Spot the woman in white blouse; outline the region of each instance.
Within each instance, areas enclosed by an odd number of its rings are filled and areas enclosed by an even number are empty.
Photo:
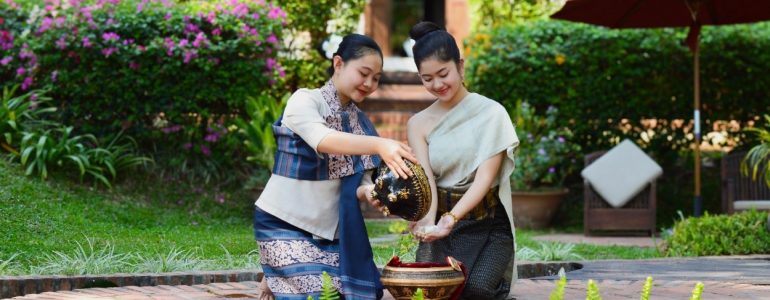
[[[309,294],[317,298],[321,290],[321,275],[324,271],[331,275],[334,286],[347,299],[378,299],[382,297],[382,290],[358,203],[368,195],[371,171],[382,161],[401,178],[412,175],[403,159],[418,161],[407,144],[377,136],[372,124],[356,104],[361,102],[377,88],[383,65],[381,50],[371,38],[356,33],[344,37],[332,60],[332,77],[323,87],[316,89],[300,89],[291,96],[282,117],[273,126],[278,146],[273,174],[256,204],[254,224],[265,279],[263,283],[263,299],[306,299]]]

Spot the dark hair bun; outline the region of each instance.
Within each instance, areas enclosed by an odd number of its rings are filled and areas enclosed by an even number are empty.
[[[414,25],[409,32],[409,36],[416,41],[420,39],[426,35],[432,32],[442,30],[439,26],[434,23],[427,21],[423,21]]]

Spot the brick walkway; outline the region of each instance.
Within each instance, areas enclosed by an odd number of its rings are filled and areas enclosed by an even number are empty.
[[[233,298],[242,299],[255,299],[259,294],[258,282],[251,281],[236,283],[214,283],[205,285],[183,286],[168,286],[136,287],[79,289],[72,291],[49,292],[18,297],[13,299],[48,299],[52,300],[83,299],[104,300],[108,299],[123,300],[183,300],[198,299],[202,300],[229,299]],[[707,281],[702,296],[704,300],[715,299],[770,299],[770,286],[757,285],[723,282]],[[631,281],[603,280],[597,282],[603,299],[639,299],[644,281]],[[651,299],[689,299],[696,282],[692,281],[668,281],[654,283],[651,294]],[[520,300],[527,300],[548,299],[549,294],[555,285],[555,281],[545,280],[535,280],[523,279],[518,282],[515,288],[515,297]],[[569,280],[565,290],[565,299],[584,299],[587,281],[579,280]],[[385,300],[393,300],[390,296],[386,295]]]
[[[705,285],[702,299],[770,299],[770,255],[754,255],[752,256],[712,257],[637,260],[611,260],[582,262],[585,268],[566,273],[569,280],[565,292],[565,299],[584,299],[588,279],[596,280],[603,299],[638,299],[647,276],[654,276],[654,282],[650,299],[688,299],[697,281],[702,281]],[[254,281],[171,286],[167,285],[149,286],[130,286],[115,288],[98,288],[31,294],[13,299],[113,299],[117,300],[142,299],[228,299],[232,298],[247,299],[255,299],[259,294],[258,282]],[[514,294],[519,300],[546,299],[555,285],[554,276],[519,280],[514,289]],[[387,294],[385,299],[392,300]]]

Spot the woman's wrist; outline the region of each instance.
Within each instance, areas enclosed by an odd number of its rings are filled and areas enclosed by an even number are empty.
[[[443,213],[441,217],[442,218],[447,218],[450,220],[451,220],[452,227],[457,223],[459,222],[459,217],[450,211]]]

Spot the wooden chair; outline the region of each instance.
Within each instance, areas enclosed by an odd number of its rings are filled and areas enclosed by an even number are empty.
[[[584,179],[584,234],[587,236],[592,235],[594,230],[631,232],[629,231],[643,231],[651,236],[656,233],[656,183],[654,180],[631,200],[621,208],[615,208],[611,206],[593,189],[588,181]],[[596,151],[585,156],[585,165],[588,166],[604,154],[607,151]]]
[[[741,163],[747,152],[741,151],[739,152],[734,152],[724,155],[721,162],[722,210],[726,213],[731,214],[737,211],[746,210],[753,207],[759,210],[765,210],[770,209],[770,189],[766,184],[762,172],[759,172],[757,180],[752,180],[751,175],[745,176],[741,173],[740,168]]]

